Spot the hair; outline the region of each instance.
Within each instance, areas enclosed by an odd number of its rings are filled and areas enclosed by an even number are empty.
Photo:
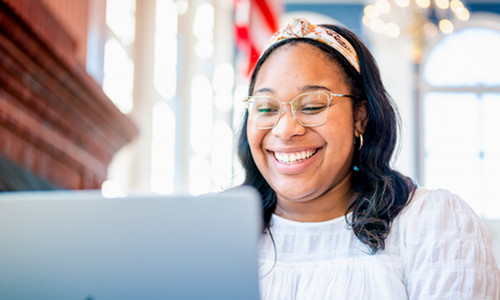
[[[372,254],[385,248],[385,239],[389,233],[392,222],[409,200],[415,190],[416,186],[411,179],[392,169],[390,163],[396,146],[399,123],[399,117],[392,100],[384,88],[376,62],[368,49],[356,35],[347,29],[336,25],[319,25],[330,29],[340,34],[349,41],[354,48],[358,56],[360,67],[360,73],[339,53],[331,47],[321,42],[312,39],[302,38],[285,39],[271,46],[260,58],[253,71],[249,87],[249,95],[253,94],[256,79],[260,69],[269,56],[280,47],[302,43],[313,45],[320,49],[333,61],[340,64],[345,73],[347,82],[350,86],[354,108],[358,107],[362,102],[366,100],[368,118],[364,134],[364,141],[361,150],[357,144],[353,159],[353,166],[357,166],[358,171],[353,172],[352,179],[352,186],[353,196],[345,214],[346,220],[359,240],[369,247]],[[246,131],[248,116],[248,111],[244,117],[238,142],[238,154],[245,172],[245,179],[242,185],[249,185],[257,189],[262,198],[264,229],[269,230],[271,217],[276,207],[277,201],[276,194],[261,174],[256,165],[251,154]],[[352,211],[352,219],[347,221],[347,213]]]

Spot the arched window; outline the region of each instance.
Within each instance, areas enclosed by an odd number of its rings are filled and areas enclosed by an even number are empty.
[[[482,15],[473,17],[467,26],[445,37],[431,49],[423,66],[422,79],[423,179],[424,185],[433,188],[446,188],[463,197],[477,213],[486,218],[500,218],[500,55],[500,18]]]

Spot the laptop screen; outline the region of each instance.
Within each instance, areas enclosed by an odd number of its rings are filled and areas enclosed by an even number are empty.
[[[199,196],[130,196],[123,198],[103,198],[99,192],[61,192],[9,193],[0,194],[0,297],[6,299],[259,299],[257,267],[257,240],[261,230],[259,200],[254,190],[242,189],[229,192]]]

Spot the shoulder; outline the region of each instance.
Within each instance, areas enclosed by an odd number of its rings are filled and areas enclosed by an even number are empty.
[[[442,299],[498,299],[500,288],[497,287],[500,281],[500,274],[493,256],[491,238],[481,219],[463,199],[445,190],[428,190],[418,188],[407,205],[394,221],[392,231],[404,262],[404,270],[408,294],[410,299],[429,299],[434,297]]]
[[[449,191],[441,189],[433,190],[422,188],[417,188],[411,198],[410,198],[406,207],[402,212],[408,214],[416,213],[420,211],[423,211],[439,209],[448,209],[456,211],[472,211],[468,204],[457,195],[452,193]]]
[[[468,235],[482,235],[486,230],[481,219],[464,200],[457,195],[453,194],[446,190],[431,190],[418,188],[415,192],[405,208],[401,212],[394,222],[398,222],[401,229],[405,229],[406,233],[412,235],[415,239],[419,234],[428,235],[433,233],[437,234]]]
[[[444,252],[448,252],[446,256],[450,260],[453,256],[455,260],[469,259],[469,263],[496,264],[493,257],[491,237],[483,221],[465,201],[458,196],[445,190],[429,190],[419,188],[395,220],[391,229],[399,249],[413,260],[419,257],[423,259],[434,259],[443,258]]]

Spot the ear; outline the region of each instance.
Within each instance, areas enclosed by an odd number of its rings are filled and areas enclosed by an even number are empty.
[[[367,101],[363,99],[356,107],[354,113],[354,120],[355,136],[359,138],[359,135],[364,133],[368,120]]]

